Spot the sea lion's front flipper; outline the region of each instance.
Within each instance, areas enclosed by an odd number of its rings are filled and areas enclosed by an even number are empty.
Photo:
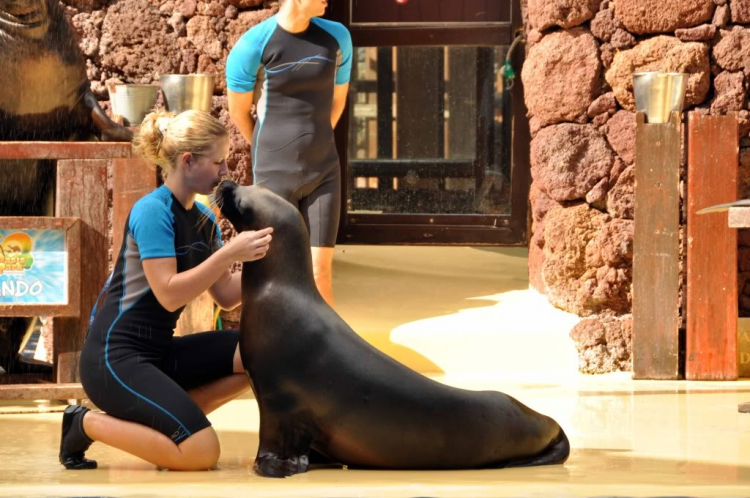
[[[275,414],[263,414],[261,422],[259,447],[254,466],[254,471],[265,477],[271,477],[280,478],[306,472],[309,466],[309,456],[312,440],[310,433],[300,424],[296,423],[293,417],[283,420]]]
[[[133,132],[127,128],[112,121],[100,106],[96,98],[90,90],[86,89],[83,96],[83,104],[90,113],[92,119],[95,126],[101,133],[101,137],[102,141],[113,142],[130,142],[133,137]]]

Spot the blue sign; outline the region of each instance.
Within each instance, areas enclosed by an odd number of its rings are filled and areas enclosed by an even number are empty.
[[[68,304],[68,258],[65,241],[66,230],[0,229],[0,304]]]

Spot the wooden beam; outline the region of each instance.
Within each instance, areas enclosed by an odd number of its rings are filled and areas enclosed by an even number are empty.
[[[737,230],[728,227],[723,214],[697,215],[696,210],[709,206],[735,201],[737,197],[737,186],[739,147],[737,115],[733,113],[725,116],[704,116],[696,112],[690,112],[688,122],[687,260],[687,312],[685,377],[689,380],[734,380],[738,378],[737,265]]]
[[[89,316],[94,303],[108,275],[108,229],[107,160],[59,160],[57,167],[57,179],[56,216],[78,216],[82,222],[81,233],[81,249],[80,314],[79,318],[64,318],[56,319],[54,327],[54,336],[56,367],[56,379],[58,383],[78,382],[78,363],[88,325]]]
[[[131,144],[127,142],[16,142],[0,141],[0,158],[7,159],[101,159],[126,158],[131,156]]]
[[[679,186],[679,174],[681,159],[681,113],[673,113],[667,124],[646,124],[644,114],[639,112],[636,116],[636,150],[635,169],[636,175],[633,280],[633,377],[637,379],[680,379],[679,364],[679,209],[680,205]]]
[[[88,399],[80,383],[66,383],[64,384],[18,384],[0,385],[0,400],[57,400],[80,399]]]

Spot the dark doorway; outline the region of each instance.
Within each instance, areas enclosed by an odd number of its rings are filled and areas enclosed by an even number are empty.
[[[528,145],[530,139],[520,78],[505,78],[506,57],[517,73],[523,64],[524,46],[518,43],[509,51],[521,22],[519,0],[332,0],[329,17],[347,25],[353,36],[354,50],[349,105],[336,131],[343,172],[343,206],[339,243],[525,245],[527,241],[527,207],[529,180]]]

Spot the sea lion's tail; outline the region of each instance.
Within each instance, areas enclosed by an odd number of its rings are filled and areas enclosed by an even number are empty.
[[[557,436],[547,447],[544,451],[539,454],[533,456],[510,460],[498,465],[499,468],[524,467],[559,464],[565,463],[570,453],[570,447],[569,440],[561,427]]]

